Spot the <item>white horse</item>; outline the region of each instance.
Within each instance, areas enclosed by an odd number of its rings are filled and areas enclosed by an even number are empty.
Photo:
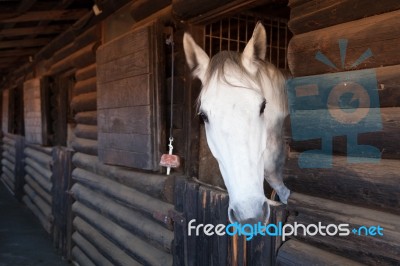
[[[283,122],[287,114],[287,103],[284,76],[274,65],[264,61],[266,52],[266,33],[262,23],[257,23],[252,36],[242,54],[229,51],[222,51],[210,59],[202,48],[198,46],[190,35],[185,33],[183,42],[187,62],[192,71],[194,76],[201,80],[203,87],[199,97],[199,114],[204,120],[208,145],[213,155],[217,160],[230,198],[228,214],[231,222],[254,224],[258,222],[268,223],[271,202],[265,196],[263,186],[264,177],[276,192],[283,203],[287,203],[290,192],[284,184],[282,178],[283,167],[285,160],[285,146],[283,138]]]

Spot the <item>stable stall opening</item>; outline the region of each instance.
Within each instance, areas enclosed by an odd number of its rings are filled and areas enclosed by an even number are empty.
[[[204,31],[203,46],[207,54],[212,56],[221,51],[226,50],[242,52],[251,37],[254,28],[258,20],[262,22],[267,32],[267,45],[266,60],[278,67],[287,76],[289,72],[288,67],[287,52],[288,44],[293,34],[288,30],[289,9],[284,1],[280,3],[262,6],[250,10],[246,10],[229,17],[225,17],[204,26]],[[208,147],[203,122],[200,126],[199,165],[198,177],[200,181],[214,186],[225,187],[216,161],[212,155]]]

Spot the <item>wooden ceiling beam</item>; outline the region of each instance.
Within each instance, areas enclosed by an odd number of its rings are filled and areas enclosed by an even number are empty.
[[[52,40],[49,38],[39,38],[35,39],[20,40],[6,41],[0,41],[0,49],[10,48],[27,47],[34,47],[43,46],[49,43]]]
[[[0,58],[7,57],[14,57],[25,56],[34,55],[37,51],[38,53],[39,48],[34,49],[30,48],[25,48],[27,49],[18,49],[6,50],[2,50],[0,53]]]
[[[65,25],[61,25],[43,26],[32,27],[20,28],[0,29],[0,38],[8,37],[21,36],[25,36],[35,34],[35,35],[40,34],[58,34],[64,31],[70,27],[70,23]]]
[[[25,13],[21,15],[15,14],[15,17],[10,17],[13,15],[6,14],[2,14],[0,11],[0,23],[16,23],[23,22],[46,21],[61,21],[76,20],[80,18],[85,15],[89,11],[86,9],[75,9],[73,10],[59,10],[37,11],[33,11]]]

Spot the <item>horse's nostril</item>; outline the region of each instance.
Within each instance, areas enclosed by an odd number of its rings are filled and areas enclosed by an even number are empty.
[[[229,208],[228,215],[230,222],[233,223],[238,222],[238,220],[235,214],[235,210],[234,212],[233,208]]]

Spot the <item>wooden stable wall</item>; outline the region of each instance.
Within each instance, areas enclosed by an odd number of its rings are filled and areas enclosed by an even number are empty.
[[[358,144],[373,145],[380,150],[382,159],[376,164],[367,163],[349,164],[346,155],[346,137],[337,137],[333,138],[333,168],[322,169],[316,168],[300,168],[298,164],[299,153],[305,150],[318,149],[322,143],[318,140],[300,141],[291,140],[289,158],[285,173],[286,183],[293,193],[289,199],[288,208],[290,212],[288,223],[296,222],[307,224],[320,221],[324,224],[335,223],[350,223],[350,228],[362,226],[379,225],[384,228],[384,236],[356,236],[351,233],[349,237],[306,237],[299,235],[284,243],[278,254],[278,262],[285,264],[304,262],[318,262],[322,264],[336,262],[339,266],[357,262],[370,265],[392,265],[400,262],[400,236],[399,232],[400,216],[400,191],[398,185],[400,181],[399,143],[400,127],[400,56],[398,46],[400,42],[400,29],[399,25],[400,5],[398,1],[325,1],[321,2],[297,0],[290,0],[291,11],[290,28],[295,35],[289,45],[288,55],[290,70],[295,77],[336,73],[343,76],[353,70],[368,69],[376,74],[382,123],[383,127],[382,131],[358,134]],[[346,59],[342,70],[338,43],[339,39],[348,39]],[[314,58],[319,51],[328,57],[339,68],[333,69]],[[350,66],[368,47],[374,55],[355,67]],[[324,156],[318,158],[323,161]]]

